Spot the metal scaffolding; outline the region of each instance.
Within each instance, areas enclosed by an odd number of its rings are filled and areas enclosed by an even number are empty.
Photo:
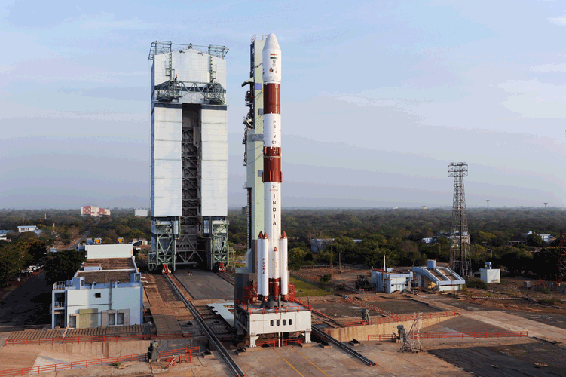
[[[161,265],[166,264],[175,269],[176,239],[178,232],[178,221],[174,218],[162,218],[152,221],[152,244],[148,254],[148,266],[149,270],[157,270]]]
[[[190,44],[174,44],[169,41],[162,42],[156,41],[151,43],[148,60],[154,60],[155,55],[163,54],[167,56],[166,67],[166,75],[169,76],[169,80],[154,87],[157,101],[166,102],[171,102],[180,98],[185,95],[185,92],[191,92],[200,94],[205,102],[216,105],[221,105],[225,104],[225,95],[226,91],[221,84],[216,81],[216,71],[214,70],[213,57],[224,59],[228,51],[228,47],[216,45],[202,46]],[[177,79],[173,65],[173,57],[172,55],[174,51],[185,51],[187,50],[195,50],[200,52],[209,54],[209,82],[181,81]]]
[[[454,177],[454,188],[452,218],[452,227],[451,234],[452,244],[450,254],[450,268],[464,278],[471,275],[471,264],[469,258],[470,237],[468,232],[468,228],[466,214],[466,205],[463,178],[468,175],[468,164],[464,162],[451,162],[448,167],[449,177]]]

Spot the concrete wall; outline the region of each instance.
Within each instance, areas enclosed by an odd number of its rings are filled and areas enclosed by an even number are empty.
[[[124,258],[131,258],[133,255],[133,244],[107,244],[105,245],[86,245],[85,247],[87,255],[87,259],[101,259]]]
[[[328,328],[323,329],[325,332],[339,341],[346,342],[356,339],[359,341],[368,341],[368,335],[381,335],[397,333],[397,325],[402,324],[408,332],[413,322],[412,320],[409,321],[404,321],[370,325],[364,326],[354,326],[334,329]],[[428,327],[440,322],[441,322],[454,317],[438,317],[434,318],[427,318],[422,320],[422,328]]]
[[[65,354],[69,354],[75,356],[84,356],[81,360],[123,356],[135,354],[145,354],[151,341],[146,339],[145,341],[122,341],[83,343],[56,344],[28,345],[22,345],[8,346],[12,349],[20,349],[23,351],[31,353],[42,353],[49,352]],[[181,339],[157,340],[160,346],[159,350],[164,350],[168,348],[181,348],[195,346],[200,346],[202,352],[206,344],[206,339],[200,337],[193,339]]]

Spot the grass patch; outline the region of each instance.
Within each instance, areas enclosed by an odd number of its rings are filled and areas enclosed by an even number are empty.
[[[294,283],[295,287],[295,294],[297,297],[314,296],[324,296],[332,293],[320,288],[314,285],[297,279],[293,277],[290,277],[290,282]]]

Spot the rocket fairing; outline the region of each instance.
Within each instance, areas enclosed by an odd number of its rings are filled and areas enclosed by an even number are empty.
[[[281,184],[282,180],[281,163],[281,130],[280,107],[281,59],[281,51],[275,35],[271,33],[267,38],[262,53],[262,68],[264,109],[263,110],[264,146],[263,150],[264,160],[263,176],[265,205],[264,232],[260,232],[258,243],[258,293],[265,303],[271,295],[275,301],[280,296],[286,302],[288,293],[287,238],[285,232],[281,233]]]

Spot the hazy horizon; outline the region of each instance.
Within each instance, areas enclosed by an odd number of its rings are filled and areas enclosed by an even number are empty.
[[[566,205],[566,142],[564,122],[566,118],[566,12],[558,1],[488,1],[333,2],[324,7],[308,2],[155,2],[119,3],[104,1],[86,4],[32,1],[9,1],[0,6],[0,26],[6,51],[0,64],[0,208],[77,208],[85,204],[106,207],[149,207],[149,46],[155,39],[202,45],[227,45],[229,141],[229,208],[245,206],[242,117],[247,113],[241,83],[249,77],[249,45],[251,36],[275,32],[282,50],[283,73],[281,95],[283,171],[282,208],[452,207],[453,181],[446,172],[449,162],[462,161],[469,163],[469,176],[464,179],[467,207],[507,207],[560,208]]]

